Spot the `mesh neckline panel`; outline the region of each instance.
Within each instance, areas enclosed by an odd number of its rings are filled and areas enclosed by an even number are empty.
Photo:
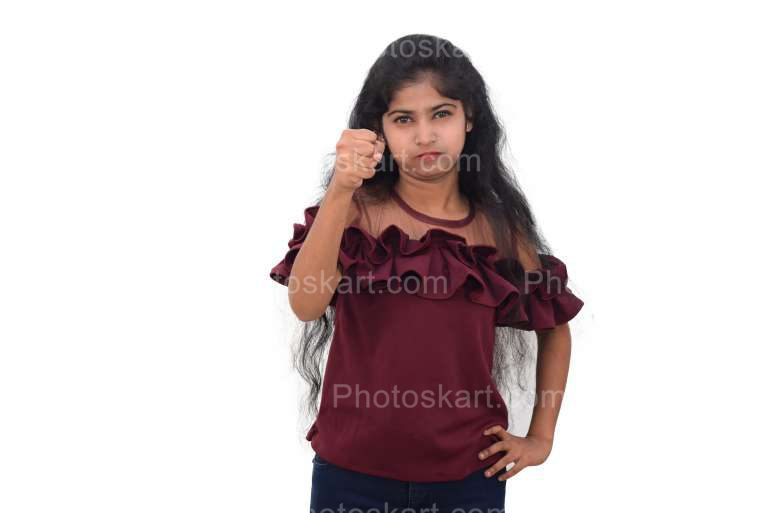
[[[396,192],[395,187],[391,191],[394,201],[409,214],[421,221],[437,226],[454,227],[462,227],[470,223],[473,219],[475,215],[475,204],[471,201],[468,215],[464,219],[452,220],[439,218],[428,215],[417,210],[412,207]]]
[[[400,197],[393,191],[382,199],[377,199],[361,194],[354,194],[354,199],[357,209],[357,215],[352,223],[377,238],[391,225],[395,225],[403,231],[411,240],[418,240],[425,236],[429,230],[438,229],[461,236],[465,240],[467,245],[485,245],[496,246],[489,223],[484,212],[472,200],[469,214],[464,219],[452,220],[431,217],[413,209],[404,203],[399,202]]]

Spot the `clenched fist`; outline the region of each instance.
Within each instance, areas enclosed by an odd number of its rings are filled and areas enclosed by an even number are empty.
[[[381,159],[385,148],[384,138],[373,131],[368,129],[344,129],[336,147],[336,153],[335,168],[330,186],[343,190],[353,192],[363,184],[363,180],[372,177],[375,173],[374,169]]]

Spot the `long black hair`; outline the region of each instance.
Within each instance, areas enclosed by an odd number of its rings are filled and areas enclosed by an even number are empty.
[[[428,76],[439,93],[446,97],[461,101],[467,118],[472,121],[472,130],[467,133],[459,164],[459,189],[465,196],[484,212],[490,224],[500,255],[517,256],[519,247],[516,241],[523,241],[536,258],[538,253],[551,254],[551,250],[537,227],[532,211],[512,172],[506,166],[501,157],[506,141],[504,131],[492,108],[484,80],[464,52],[445,39],[423,34],[413,34],[399,38],[388,45],[370,68],[349,118],[348,128],[355,129],[363,128],[382,133],[381,120],[396,92],[401,88]],[[329,306],[323,316],[313,321],[305,322],[292,348],[292,364],[309,387],[302,404],[306,420],[311,423],[318,413],[323,370],[334,325],[334,306]],[[509,327],[496,326],[493,374],[494,381],[509,407],[509,431],[513,429],[514,419],[512,407],[514,393],[527,391],[527,382],[532,379],[533,342],[524,331]],[[398,179],[398,166],[387,148],[372,178],[365,180],[360,188],[370,197],[386,197]],[[334,170],[333,163],[324,172],[321,185],[323,190],[315,203],[320,204],[330,184]],[[503,265],[500,270],[502,275],[513,278],[513,265]]]

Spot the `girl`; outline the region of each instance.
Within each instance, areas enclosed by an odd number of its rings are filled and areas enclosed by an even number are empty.
[[[287,254],[270,272],[270,278],[289,287],[289,303],[305,327],[293,354],[295,367],[309,385],[306,410],[314,420],[306,435],[314,451],[310,510],[353,508],[372,511],[427,507],[439,512],[471,507],[503,512],[506,480],[526,467],[543,463],[550,453],[569,364],[571,340],[568,324],[584,304],[567,286],[566,265],[552,254],[538,230],[528,202],[500,157],[504,135],[490,104],[484,81],[465,54],[445,39],[420,34],[406,36],[391,43],[371,67],[337,147],[334,167],[324,176],[322,199],[304,210],[304,224],[295,224]],[[513,366],[519,387],[528,356],[526,333],[537,333],[536,400],[527,436],[515,436],[508,431]],[[324,350],[330,345],[322,378]]]

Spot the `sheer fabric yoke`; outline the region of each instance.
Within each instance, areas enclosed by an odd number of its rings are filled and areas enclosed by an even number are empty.
[[[460,236],[467,245],[485,245],[494,246],[494,239],[484,214],[471,202],[466,216],[458,219],[444,219],[431,216],[420,211],[410,205],[393,190],[391,194],[386,200],[378,200],[365,199],[361,194],[354,194],[352,213],[349,217],[349,224],[356,226],[376,238],[380,236],[390,225],[396,225],[410,240],[420,240],[431,230],[440,230]]]

